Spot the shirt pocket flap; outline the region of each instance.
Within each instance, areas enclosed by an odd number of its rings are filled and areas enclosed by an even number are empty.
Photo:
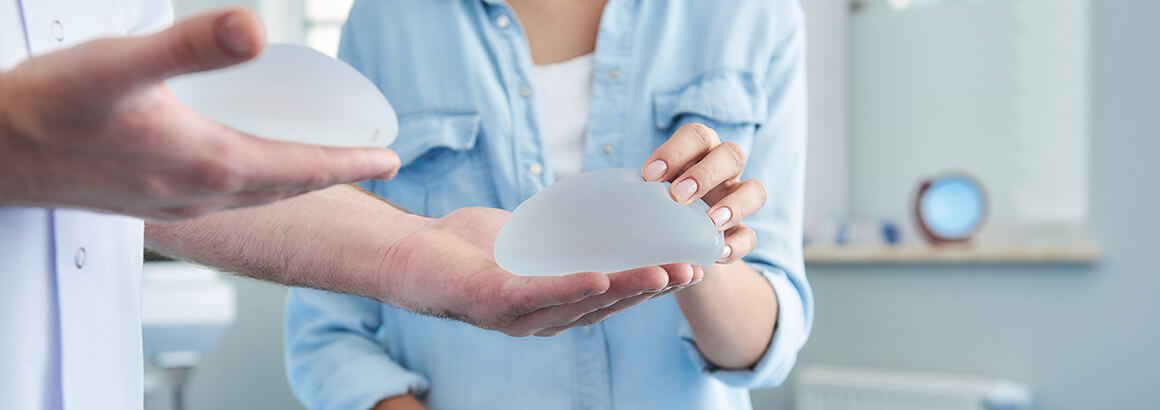
[[[398,139],[389,147],[396,152],[400,158],[402,165],[406,166],[430,151],[442,148],[458,151],[472,150],[477,142],[481,120],[480,116],[475,113],[442,113],[422,112],[403,115],[399,118],[400,129]]]
[[[760,125],[767,112],[767,99],[764,91],[756,82],[751,74],[735,71],[718,71],[707,73],[690,83],[676,89],[654,93],[653,97],[655,125],[658,129],[667,129],[673,126],[681,116],[690,114],[706,118],[721,124],[751,124]]]

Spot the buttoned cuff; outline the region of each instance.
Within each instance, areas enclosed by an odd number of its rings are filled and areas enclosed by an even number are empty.
[[[756,388],[776,386],[781,384],[785,381],[796,362],[797,353],[805,343],[807,334],[801,290],[791,281],[783,270],[768,265],[757,263],[750,263],[751,267],[759,272],[771,285],[777,297],[778,303],[778,317],[773,337],[763,356],[753,368],[744,370],[722,369],[709,362],[701,353],[695,343],[691,328],[686,321],[681,326],[679,336],[684,343],[689,357],[699,370],[731,386],[747,388]]]
[[[375,404],[384,399],[409,393],[419,394],[427,392],[428,382],[425,377],[410,371],[384,356],[373,356],[347,362],[335,370],[318,388],[315,398],[320,399],[310,408],[339,410],[360,409],[371,409]]]

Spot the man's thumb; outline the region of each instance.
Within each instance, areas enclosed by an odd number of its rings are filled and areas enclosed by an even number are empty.
[[[246,9],[239,8],[207,12],[178,22],[166,30],[137,39],[133,50],[134,66],[139,68],[137,81],[155,83],[177,75],[222,68],[249,60],[261,53],[265,43],[263,24],[256,14]]]

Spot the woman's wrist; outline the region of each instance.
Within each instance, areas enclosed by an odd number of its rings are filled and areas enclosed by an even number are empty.
[[[745,262],[740,261],[723,265],[717,264],[707,268],[702,282],[674,294],[681,310],[691,328],[698,348],[707,360],[722,368],[737,369],[750,368],[759,361],[772,339],[778,309],[776,296],[764,277]]]

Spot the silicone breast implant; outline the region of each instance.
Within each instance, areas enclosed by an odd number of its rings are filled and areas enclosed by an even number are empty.
[[[250,61],[222,69],[179,76],[166,81],[166,85],[182,103],[202,114],[233,129],[265,138],[318,145],[353,147],[386,147],[392,143],[398,131],[397,119],[393,108],[377,87],[352,66],[306,47],[283,44],[269,44],[262,54]]]
[[[645,182],[636,170],[610,169],[585,173],[559,181],[536,194],[517,207],[501,229],[495,245],[495,258],[500,267],[515,274],[525,276],[548,276],[590,271],[609,273],[641,267],[683,262],[704,266],[714,263],[723,251],[724,239],[707,214],[708,206],[700,200],[686,207],[670,199],[668,182]]]

